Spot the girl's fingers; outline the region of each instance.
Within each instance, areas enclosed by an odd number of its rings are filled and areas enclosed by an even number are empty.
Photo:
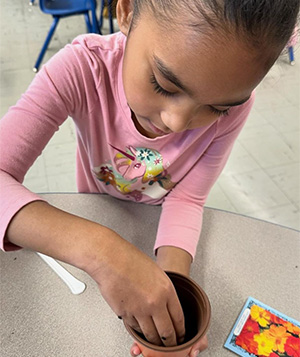
[[[184,341],[185,333],[185,321],[183,312],[182,307],[179,300],[177,295],[175,291],[175,293],[176,294],[172,295],[172,300],[170,301],[169,302],[167,306],[170,318],[171,318],[173,325],[173,327],[175,330],[177,338],[177,343],[181,343]]]
[[[162,345],[162,341],[159,335],[155,325],[151,317],[151,316],[147,317],[144,317],[140,319],[137,316],[136,319],[146,339],[150,342],[156,345]]]
[[[153,317],[154,322],[162,344],[168,347],[171,346],[176,346],[177,344],[177,339],[176,332],[174,328],[172,320],[167,309],[166,309],[163,314],[162,312],[158,315]]]
[[[123,321],[128,325],[136,331],[140,333],[142,333],[142,331],[136,319],[132,316],[133,317],[127,317],[125,318],[124,316]]]
[[[139,348],[136,343],[134,343],[131,348],[130,351],[132,357],[135,357],[141,354],[141,352]]]
[[[179,343],[183,342],[185,334],[185,327],[184,316],[181,305],[175,290],[173,283],[169,291],[169,295],[167,299],[167,304],[162,308],[154,310],[152,316],[146,319],[144,318],[139,319],[136,315],[136,318],[143,333],[148,341],[157,345],[171,346],[175,346]]]
[[[189,357],[196,357],[198,354],[208,348],[208,342],[206,334],[201,340],[194,345],[189,355]]]

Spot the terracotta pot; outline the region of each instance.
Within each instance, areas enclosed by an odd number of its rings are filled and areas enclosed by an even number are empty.
[[[187,357],[195,343],[201,339],[207,333],[211,315],[211,307],[207,296],[200,286],[190,278],[180,274],[171,272],[166,272],[173,284],[175,288],[183,309],[185,320],[186,336],[185,341],[181,344],[173,347],[157,346],[147,341],[143,335],[138,333],[124,322],[124,325],[139,347],[144,357]]]

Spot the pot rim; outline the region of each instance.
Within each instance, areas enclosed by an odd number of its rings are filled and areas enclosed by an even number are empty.
[[[169,271],[164,271],[169,277],[174,276],[183,280],[190,283],[196,289],[203,299],[205,311],[206,311],[206,323],[197,333],[193,338],[183,344],[175,346],[168,347],[164,346],[158,346],[151,343],[140,337],[138,333],[124,321],[123,322],[127,330],[132,337],[139,343],[146,347],[151,349],[155,351],[166,352],[178,352],[186,349],[190,347],[203,336],[205,335],[208,330],[210,324],[211,312],[211,306],[208,297],[202,288],[192,279],[182,274]]]

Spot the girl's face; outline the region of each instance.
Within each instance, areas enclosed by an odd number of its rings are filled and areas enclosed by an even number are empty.
[[[257,60],[257,56],[249,52],[243,44],[234,41],[232,36],[218,41],[218,35],[204,36],[182,26],[183,31],[170,27],[169,31],[163,28],[149,12],[143,11],[128,38],[124,57],[123,72],[124,88],[128,104],[132,111],[134,123],[139,132],[149,138],[155,138],[172,132],[177,133],[205,126],[215,121],[222,115],[226,115],[231,107],[242,104],[248,100],[253,90],[258,84],[266,73],[263,65]]]

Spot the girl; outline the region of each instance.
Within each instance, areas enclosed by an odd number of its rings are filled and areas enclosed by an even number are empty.
[[[188,275],[200,233],[203,206],[210,189],[224,166],[235,140],[246,120],[253,102],[252,92],[266,74],[285,46],[295,25],[299,7],[299,0],[193,0],[173,1],[118,0],[117,16],[121,32],[110,36],[87,35],[81,36],[54,56],[42,69],[20,100],[1,121],[1,235],[3,239],[3,249],[10,250],[22,247],[38,251],[83,269],[96,281],[102,294],[115,313],[145,335],[152,343],[171,346],[181,342],[185,335],[183,314],[174,289],[163,270],[172,270]],[[156,263],[113,231],[103,226],[69,214],[51,206],[22,186],[24,175],[60,125],[69,116],[73,117],[77,131],[77,182],[79,192],[102,192],[124,199],[151,204],[162,204],[163,208],[154,249],[157,257]],[[207,342],[205,338],[192,348],[191,357],[206,348]],[[136,345],[131,348],[132,355],[140,354]]]

